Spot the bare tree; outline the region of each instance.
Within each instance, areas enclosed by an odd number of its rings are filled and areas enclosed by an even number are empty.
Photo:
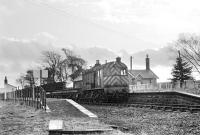
[[[63,48],[62,50],[64,53],[66,57],[65,59],[65,63],[71,71],[70,78],[71,76],[72,81],[77,77],[79,76],[82,71],[84,66],[85,66],[86,62],[86,61],[72,52],[71,50]]]
[[[176,46],[181,52],[181,57],[192,65],[200,75],[200,36],[195,34],[182,34],[178,37],[180,38],[175,42]]]
[[[53,51],[45,51],[41,54],[43,54],[43,62],[45,69],[49,71],[49,78],[51,81],[52,82],[60,81],[60,82],[68,80],[67,79],[67,72],[65,72],[65,62],[61,55]]]
[[[27,69],[26,74],[23,75],[22,73],[19,77],[19,78],[16,79],[16,82],[20,84],[22,88],[22,89],[26,87],[30,87],[34,84],[33,71],[32,70],[28,70]]]
[[[16,79],[16,82],[21,85],[22,90],[23,89],[25,85],[25,76],[24,75],[20,75],[19,78]]]

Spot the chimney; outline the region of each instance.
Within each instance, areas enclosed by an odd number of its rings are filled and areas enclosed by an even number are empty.
[[[117,57],[116,60],[116,62],[121,62],[121,58],[119,57]]]
[[[148,53],[146,56],[146,70],[150,70],[150,61],[148,57]]]
[[[107,64],[107,60],[105,60],[105,64]]]
[[[133,57],[131,55],[130,57],[130,70],[132,70],[132,61]]]
[[[8,81],[6,76],[5,75],[4,84],[8,84]]]
[[[96,60],[96,62],[95,66],[96,66],[100,65],[100,61],[98,60]]]

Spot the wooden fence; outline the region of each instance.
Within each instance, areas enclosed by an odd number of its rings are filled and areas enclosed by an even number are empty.
[[[19,90],[16,90],[11,92],[3,93],[0,94],[0,99],[11,101],[17,102],[21,102],[25,104],[26,105],[34,107],[38,109],[45,109],[46,111],[46,91],[40,86],[36,86],[38,87],[30,88],[32,87]],[[6,99],[4,98],[6,97]],[[5,95],[6,93],[6,96]]]

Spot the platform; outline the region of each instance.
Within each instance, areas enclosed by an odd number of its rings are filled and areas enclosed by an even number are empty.
[[[98,120],[97,116],[82,106],[70,99],[47,99],[47,106],[49,107],[48,111],[50,111],[47,113],[51,118],[49,122],[49,133],[52,134],[56,133],[59,134],[93,134],[107,132],[108,132],[109,135],[110,130],[112,133],[112,128],[108,127],[110,126],[103,123],[102,123]]]
[[[64,115],[74,117],[84,117],[97,118],[97,115],[94,114],[79,104],[74,101],[70,99],[47,99],[47,112],[52,112],[50,113],[55,114],[57,113],[61,115]]]
[[[66,101],[70,103],[78,109],[83,113],[87,115],[92,118],[97,118],[97,115],[94,114],[79,104],[74,101],[70,99],[66,99]]]

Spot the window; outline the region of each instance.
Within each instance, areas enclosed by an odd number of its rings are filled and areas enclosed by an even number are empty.
[[[121,75],[126,75],[126,70],[124,69],[125,70],[121,70]]]
[[[102,71],[103,70],[98,70],[97,73],[97,83],[99,87],[101,84]]]

